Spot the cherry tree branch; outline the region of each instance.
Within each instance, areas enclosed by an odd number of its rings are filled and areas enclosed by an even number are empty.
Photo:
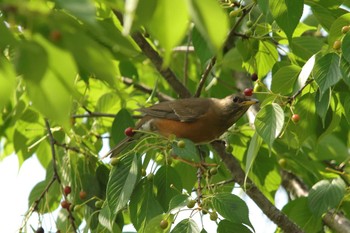
[[[285,189],[290,193],[292,193],[295,197],[299,197],[308,196],[309,192],[306,185],[295,175],[282,169],[281,173],[282,179],[282,184]],[[336,232],[350,232],[350,220],[348,219],[342,214],[333,210],[329,210],[323,217],[322,219],[325,224],[330,228]]]
[[[215,141],[211,143],[211,144],[223,161],[228,169],[231,173],[234,179],[242,188],[244,186],[249,187],[245,191],[248,196],[257,204],[264,213],[268,217],[285,232],[302,233],[303,231],[283,213],[274,206],[264,195],[249,178],[245,181],[245,173],[240,166],[239,161],[233,156],[225,151],[225,147],[223,143],[219,141]]]

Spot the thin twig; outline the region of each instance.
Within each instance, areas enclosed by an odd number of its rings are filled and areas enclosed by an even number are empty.
[[[25,215],[24,220],[23,218],[22,224],[19,230],[19,232],[22,232],[23,229],[26,225],[30,217],[33,213],[33,212],[38,210],[39,205],[41,201],[47,193],[50,188],[54,183],[57,180],[56,176],[53,176],[52,178],[40,195],[33,203]]]
[[[123,83],[129,86],[133,86],[136,89],[146,93],[151,94],[153,91],[153,89],[145,85],[136,83],[131,79],[126,77],[122,77],[122,79]],[[172,97],[165,94],[161,92],[157,91],[156,94],[157,98],[161,101],[170,101],[174,99]]]
[[[308,80],[307,80],[305,84],[292,96],[288,98],[287,103],[289,104],[293,104],[291,103],[295,100],[297,96],[301,94],[302,92],[306,87],[307,86],[314,81],[314,79],[310,79]]]
[[[49,122],[46,118],[45,120],[45,124],[48,132],[51,150],[52,156],[53,170],[54,174],[53,175],[53,179],[57,180],[59,183],[60,185],[61,183],[61,182],[58,171],[57,166],[56,153],[55,149],[55,145],[56,141],[53,136]],[[70,208],[67,208],[68,216],[68,218],[75,233],[77,230],[72,212],[71,212]]]
[[[95,112],[89,112],[86,114],[75,114],[70,117],[75,118],[81,118],[98,117],[102,117],[115,118],[116,114],[103,113]]]
[[[253,7],[253,6],[249,8],[244,10],[243,9],[243,13],[241,17],[240,17],[232,28],[227,37],[224,44],[223,49],[223,54],[226,54],[233,46],[234,39],[236,35],[236,31],[238,27],[246,15],[250,12]],[[206,81],[210,73],[216,62],[216,56],[212,57],[210,61],[206,67],[202,75],[201,76],[201,80],[200,80],[196,91],[194,96],[198,98],[201,94],[201,92]]]
[[[54,148],[55,140],[52,133],[50,125],[47,119],[45,117],[45,125],[48,132],[49,139],[51,151],[52,156],[52,160],[53,170],[54,174],[53,175],[56,180],[61,184],[61,182],[60,178],[58,174],[56,155],[55,146]]]

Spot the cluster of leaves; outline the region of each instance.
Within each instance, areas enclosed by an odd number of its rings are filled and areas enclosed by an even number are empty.
[[[231,173],[211,146],[201,148],[200,153],[192,142],[185,140],[181,146],[176,139],[165,139],[151,134],[141,139],[113,166],[103,163],[98,156],[104,143],[114,146],[125,137],[124,130],[134,124],[131,110],[162,99],[179,96],[186,97],[190,93],[200,93],[204,84],[203,96],[223,97],[243,87],[254,87],[254,93],[261,103],[254,125],[256,131],[249,125],[246,116],[225,136],[229,147],[246,173],[272,204],[276,192],[282,181],[281,171],[287,171],[299,178],[310,191],[307,197],[300,197],[297,193],[282,211],[306,232],[320,232],[323,228],[322,216],[330,210],[342,211],[345,217],[350,217],[350,210],[347,187],[349,183],[350,65],[350,35],[342,27],[350,25],[349,0],[296,0],[218,1],[214,0],[136,1],[78,0],[20,1],[0,1],[0,110],[0,159],[15,152],[20,163],[35,154],[47,172],[46,179],[35,186],[29,197],[29,211],[26,217],[34,210],[41,214],[49,213],[58,208],[62,200],[70,202],[72,208],[60,208],[55,227],[65,232],[75,231],[84,219],[86,231],[97,232],[107,231],[120,232],[124,225],[131,223],[140,232],[169,232],[173,222],[181,211],[190,209],[188,218],[174,226],[172,232],[200,231],[199,226],[191,219],[194,214],[210,213],[210,218],[218,223],[218,232],[249,232],[255,231],[248,217],[248,210],[243,200],[231,193],[234,186]],[[300,22],[306,4],[312,13]],[[63,186],[71,186],[71,195],[65,196]],[[196,194],[196,209],[188,206]],[[299,116],[299,122],[291,121],[293,113]],[[82,199],[78,193],[82,190],[88,195]],[[218,168],[218,175],[213,172],[212,167]]]

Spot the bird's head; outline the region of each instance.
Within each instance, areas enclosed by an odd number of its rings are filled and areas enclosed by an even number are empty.
[[[232,124],[236,122],[249,108],[250,106],[259,102],[258,100],[254,99],[250,99],[244,96],[235,94],[234,95],[230,95],[220,100],[222,106],[223,112],[223,117],[226,118],[226,122],[228,119]]]

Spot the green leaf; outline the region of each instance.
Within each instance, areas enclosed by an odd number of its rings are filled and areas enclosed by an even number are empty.
[[[263,193],[267,199],[269,199],[272,204],[275,200],[275,194],[277,190],[281,184],[281,180],[280,171],[276,168],[275,157],[271,156],[271,152],[266,147],[261,146],[250,172],[249,177]],[[274,144],[274,148],[276,147]]]
[[[215,53],[219,51],[222,47],[228,32],[229,23],[228,18],[219,4],[216,0],[207,0],[204,5],[201,0],[190,0],[190,13],[196,27],[205,39],[210,42],[210,46],[211,50]]]
[[[324,45],[324,41],[322,39],[309,36],[310,37],[303,36],[301,37],[297,37],[293,38],[291,45],[292,50],[295,55],[305,60],[307,60],[314,54],[321,50],[322,46]]]
[[[13,46],[17,44],[17,40],[16,39],[9,29],[6,25],[4,21],[3,22],[4,18],[5,17],[1,17],[0,22],[0,33],[1,37],[0,44],[0,49],[1,51],[5,49],[5,48],[9,46]]]
[[[182,148],[178,147],[177,142],[173,142],[172,147],[173,153],[177,156],[188,161],[195,162],[200,162],[200,157],[199,159],[198,151],[196,146],[191,140],[185,139],[179,139],[185,142],[185,146]]]
[[[220,221],[218,225],[217,232],[220,233],[230,233],[234,232],[245,233],[252,233],[252,231],[244,225],[239,223],[234,223],[225,219],[221,221]]]
[[[4,109],[3,108],[8,102],[12,96],[13,92],[15,91],[16,83],[16,76],[13,68],[9,61],[4,57],[0,54],[0,84],[1,82],[0,89],[0,110]]]
[[[348,93],[344,99],[343,106],[344,104],[344,114],[347,120],[348,124],[350,124],[350,96]]]
[[[285,66],[279,69],[278,70],[273,76],[272,80],[271,89],[274,93],[278,93],[282,95],[287,95],[291,93],[293,89],[294,84],[301,70],[302,69],[298,66],[294,65],[288,65],[290,66]]]
[[[330,31],[330,34],[334,34],[332,33],[334,29],[333,26],[335,22],[336,24],[337,19],[339,19],[343,17],[341,16],[347,13],[347,11],[338,7],[334,8],[328,8],[328,7],[323,4],[325,3],[320,4],[320,2],[314,1],[309,1],[312,11],[313,14],[326,31]],[[338,31],[341,32],[341,26]]]
[[[183,189],[181,181],[181,178],[173,167],[169,166],[162,166],[157,172],[155,175],[154,180],[154,184],[157,188],[157,196],[156,194],[157,199],[162,206],[164,211],[168,210],[169,204],[171,199],[175,196],[179,194],[179,190]],[[170,187],[173,186],[175,187]]]
[[[115,63],[114,65],[112,54],[104,47],[103,47],[91,38],[83,33],[73,33],[62,31],[62,40],[65,47],[73,55],[78,66],[81,74],[89,74],[93,75],[97,78],[106,82],[113,87],[115,85],[117,73]]]
[[[113,92],[109,93],[107,93],[101,96],[98,100],[96,107],[96,112],[105,113],[115,113],[119,111],[121,103],[120,102],[120,97]]]
[[[181,208],[187,205],[189,199],[188,195],[183,194],[179,194],[175,196],[170,200],[169,205],[168,212]]]
[[[343,112],[343,107],[338,98],[339,98],[338,96],[334,95],[330,102],[331,103],[332,113],[332,117],[330,122],[326,130],[319,136],[319,141],[323,137],[332,133],[339,125],[344,111]]]
[[[171,215],[161,214],[151,219],[148,223],[144,230],[145,233],[151,232],[154,233],[165,233],[170,232],[171,226],[172,228],[172,224],[174,217],[175,216]],[[160,223],[163,219],[164,220],[168,221],[169,224],[168,225],[165,229],[163,229],[160,227]]]
[[[327,160],[334,161],[340,164],[345,161],[349,158],[349,152],[347,147],[345,143],[340,139],[334,135],[332,134],[328,134],[320,139],[317,143],[317,160],[322,161]]]
[[[302,197],[291,201],[286,204],[288,205],[284,206],[284,207],[282,211],[306,232],[317,232],[321,231],[323,227],[321,218],[314,216],[308,206],[307,199],[307,197]]]
[[[60,187],[58,183],[59,182],[54,182],[44,195],[42,200],[40,202],[38,207],[37,212],[42,214],[47,213],[49,213],[55,210],[59,205],[61,197]],[[34,186],[29,195],[29,206],[31,206],[35,201],[39,199],[40,195],[46,190],[47,186],[50,181],[49,180],[45,180],[38,183]]]
[[[291,41],[293,33],[299,22],[303,12],[303,7],[304,1],[302,0],[271,0],[269,1],[270,11],[271,13],[274,18],[279,26],[286,34],[289,40]]]
[[[342,42],[342,46],[341,46],[343,54],[342,52],[342,54],[344,58],[345,58],[347,62],[350,62],[350,33],[347,33],[343,39]]]
[[[27,81],[31,81],[36,83],[40,83],[44,76],[48,68],[48,55],[44,48],[38,42],[30,41],[24,41],[20,46],[18,51],[17,58],[17,69],[19,73],[23,75],[23,76]],[[33,59],[34,56],[37,59]]]
[[[330,22],[329,23],[331,26],[329,32],[328,43],[329,45],[333,45],[334,41],[339,39],[343,36],[342,29],[343,26],[350,25],[350,13],[346,13],[346,14],[335,16],[337,15],[327,14],[329,15],[324,15],[324,19],[330,18],[329,20]]]
[[[188,164],[184,163],[180,162],[182,163],[176,163],[172,165],[176,169],[178,174],[180,175],[183,187],[190,194],[193,188],[193,187],[197,180],[196,173],[198,171]]]
[[[317,61],[314,68],[314,72],[315,80],[319,86],[321,95],[319,96],[322,97],[323,95],[328,89],[329,88],[335,84],[341,79],[342,75],[339,67],[340,65],[340,61],[339,57],[340,56],[335,53],[329,53],[322,57]]]
[[[172,233],[200,233],[199,227],[198,227],[196,223],[193,219],[189,218],[190,219],[185,219],[178,223],[171,232]]]
[[[305,84],[309,77],[314,67],[315,61],[316,56],[314,55],[310,57],[306,63],[305,63],[300,72],[296,83],[294,89],[294,93],[295,93],[301,89]]]
[[[246,224],[247,225],[253,228],[253,227],[249,219],[248,208],[246,204],[242,199],[235,195],[230,193],[219,193],[212,197],[212,201],[213,207],[219,214],[228,220],[234,223]]]
[[[249,145],[247,153],[247,157],[245,169],[245,183],[251,168],[252,167],[256,157],[258,153],[262,143],[262,138],[259,136],[257,132],[255,132],[249,144]]]
[[[62,8],[68,11],[74,15],[75,16],[85,21],[90,23],[94,23],[95,21],[95,8],[93,2],[90,0],[76,0],[72,1],[60,0],[55,0],[56,3]]]
[[[111,134],[112,141],[116,144],[125,138],[127,136],[124,134],[124,130],[129,127],[133,127],[134,126],[134,122],[132,117],[130,113],[125,109],[121,109],[117,114],[115,117],[112,125]]]
[[[270,72],[273,66],[278,60],[278,52],[275,45],[268,41],[259,40],[259,46],[258,51],[255,56],[256,61],[257,65],[257,73],[258,77],[263,77],[269,72]]]
[[[166,66],[169,64],[171,56],[172,49],[180,43],[183,39],[186,33],[188,26],[188,12],[187,5],[185,0],[179,0],[175,1],[169,0],[163,0],[158,2],[158,3],[152,18],[147,27],[149,31],[159,42],[165,50],[165,60],[163,65]]]
[[[300,120],[297,124],[290,121],[286,130],[285,131],[284,138],[288,140],[289,146],[299,147],[305,142],[307,138],[315,136],[316,132],[316,128],[317,118],[315,107],[315,93],[308,93],[300,97],[297,102],[294,106],[295,107],[294,112],[300,116]]]
[[[309,193],[308,200],[308,205],[313,214],[314,214],[318,217],[322,216],[327,210],[335,208],[339,205],[345,194],[346,190],[346,186],[344,182],[341,178],[338,178],[333,180],[322,180],[315,184],[312,188]]]
[[[110,212],[110,210],[106,204],[100,211],[98,215],[98,219],[100,224],[111,232],[116,233],[120,233],[122,232],[120,228],[118,226],[115,221],[115,215]],[[91,225],[90,227],[92,228]]]
[[[108,207],[111,214],[111,221],[113,220],[120,210],[124,208],[128,202],[134,189],[137,179],[137,156],[135,155],[133,156],[127,156],[122,159],[117,165],[112,168],[110,176],[108,182],[106,192],[106,198]]]
[[[283,127],[284,121],[284,113],[282,109],[278,104],[274,103],[270,104],[272,105],[266,105],[260,110],[256,116],[256,118],[254,123],[257,132],[269,146],[271,148],[274,141],[279,135],[281,132]]]
[[[344,81],[348,86],[349,88],[350,86],[350,63],[346,61],[346,59],[342,57],[341,59],[340,70],[341,68],[342,77]]]
[[[143,230],[151,219],[156,216],[163,213],[162,207],[156,199],[154,194],[154,190],[153,183],[151,178],[145,178],[139,182],[136,187],[131,197],[129,206],[130,212],[130,219],[134,226],[139,232],[143,232]]]
[[[200,33],[196,27],[194,27],[192,31],[192,41],[195,51],[195,52],[201,63],[202,70],[203,69],[204,69],[207,64],[208,60],[214,55],[209,48],[209,45],[207,41]]]
[[[27,82],[28,94],[32,102],[34,107],[40,111],[44,115],[50,119],[53,120],[61,125],[66,129],[70,129],[70,115],[72,104],[72,97],[74,97],[76,92],[73,87],[74,80],[76,76],[77,72],[74,61],[68,52],[62,50],[49,43],[38,35],[35,39],[44,49],[49,63],[46,72],[40,81],[37,79],[32,79],[26,80]],[[33,56],[38,55],[35,52]]]
[[[325,118],[330,104],[331,90],[332,89],[328,89],[327,93],[326,93],[322,96],[320,96],[320,90],[317,91],[315,99],[316,111],[317,113],[320,117],[322,119],[323,127],[325,126]]]

